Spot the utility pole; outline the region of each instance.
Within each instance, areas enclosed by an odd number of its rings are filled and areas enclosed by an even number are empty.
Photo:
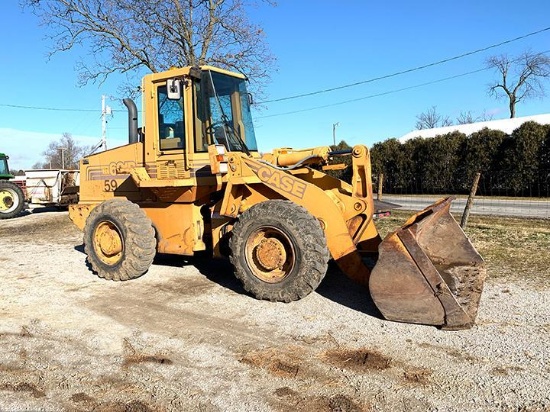
[[[104,150],[107,150],[106,138],[107,116],[112,114],[112,112],[111,107],[107,106],[106,104],[106,100],[107,96],[106,95],[102,95],[102,138],[99,147],[103,147]]]
[[[336,146],[336,127],[339,126],[339,122],[337,122],[333,124],[333,145]]]
[[[61,169],[65,169],[64,156],[64,152],[68,149],[66,148],[62,147],[57,149],[60,151],[61,151]]]
[[[103,150],[107,150],[106,136],[107,120],[107,116],[112,116],[112,111],[111,107],[106,105],[106,100],[108,96],[102,94],[102,109],[101,113],[102,125],[102,134],[100,142],[95,146],[94,146],[89,154],[95,153],[98,149],[103,148]]]

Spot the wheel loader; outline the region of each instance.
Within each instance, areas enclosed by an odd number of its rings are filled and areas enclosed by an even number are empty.
[[[258,150],[250,111],[252,99],[246,88],[246,78],[240,74],[209,66],[170,69],[165,72],[146,75],[142,81],[142,126],[138,128],[137,109],[133,100],[123,99],[128,110],[129,144],[82,158],[80,165],[80,201],[70,207],[70,219],[83,231],[84,247],[89,265],[98,276],[109,280],[122,281],[143,276],[158,253],[192,256],[206,253],[215,258],[228,258],[245,290],[258,299],[287,302],[301,299],[316,289],[326,274],[329,260],[333,259],[346,275],[369,288],[371,298],[386,320],[432,325],[445,329],[467,329],[474,324],[485,277],[485,263],[449,213],[451,199],[442,199],[416,215],[382,241],[375,227],[369,151],[363,144],[338,153],[327,147],[304,149],[281,148],[262,154]],[[330,176],[328,172],[344,156],[351,158],[352,180],[349,184]]]

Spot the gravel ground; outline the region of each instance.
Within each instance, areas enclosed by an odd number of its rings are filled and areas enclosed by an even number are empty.
[[[501,276],[487,281],[476,326],[470,330],[449,332],[426,326],[400,324],[381,320],[364,291],[332,268],[317,291],[301,301],[287,304],[258,301],[246,295],[234,278],[229,265],[216,261],[187,261],[179,257],[159,256],[147,274],[139,279],[118,283],[96,278],[86,266],[81,234],[69,221],[67,212],[39,210],[25,216],[0,222],[0,265],[2,276],[0,307],[0,410],[135,411],[479,411],[550,411],[550,365],[548,348],[550,344],[550,292],[547,285],[526,284]]]

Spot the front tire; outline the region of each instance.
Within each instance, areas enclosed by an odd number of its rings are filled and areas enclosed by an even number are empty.
[[[286,200],[269,200],[253,206],[237,218],[230,237],[231,261],[235,269],[235,275],[242,282],[244,289],[257,298],[272,301],[288,302],[301,299],[316,289],[326,274],[328,263],[330,257],[324,233],[318,220],[307,212],[305,208]]]
[[[110,280],[120,281],[132,279],[142,276],[150,267],[156,253],[156,244],[155,233],[150,220],[139,206],[127,200],[110,199],[95,207],[87,218],[84,230],[84,244],[88,262],[94,272],[100,277]]]
[[[0,181],[0,219],[9,219],[15,217],[20,214],[24,206],[24,197],[22,189],[15,183],[8,181]]]

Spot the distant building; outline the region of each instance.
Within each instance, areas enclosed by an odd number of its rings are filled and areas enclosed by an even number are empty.
[[[404,142],[415,137],[421,137],[428,138],[446,134],[457,131],[467,135],[467,136],[484,128],[495,130],[500,130],[508,134],[510,134],[524,123],[529,121],[533,121],[540,124],[550,124],[550,114],[540,114],[542,115],[537,115],[504,119],[479,122],[468,124],[455,125],[430,129],[415,130],[410,132],[399,138],[400,142]]]

